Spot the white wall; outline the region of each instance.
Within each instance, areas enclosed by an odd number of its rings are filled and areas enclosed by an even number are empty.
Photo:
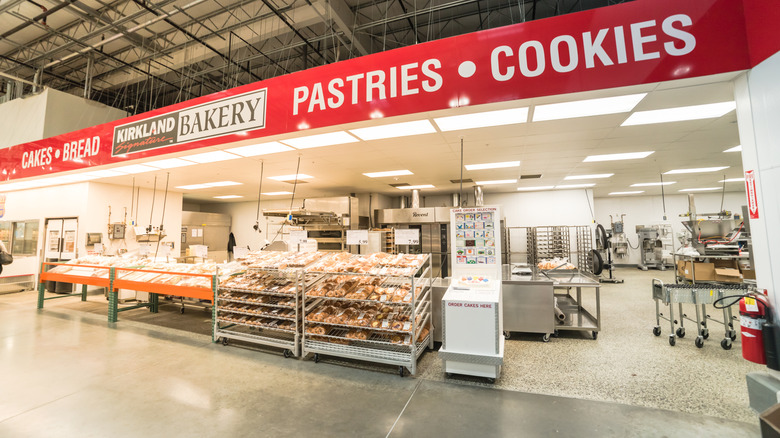
[[[665,223],[671,224],[675,234],[685,230],[682,221],[686,219],[678,216],[688,211],[688,196],[676,194],[665,196],[667,221],[663,222],[663,204],[661,196],[632,196],[599,198],[595,199],[596,222],[608,229],[610,225],[610,214],[615,222],[621,219],[619,215],[624,214],[624,230],[630,245],[628,256],[624,258],[615,258],[615,264],[638,264],[640,260],[639,250],[630,248],[638,246],[638,238],[635,232],[636,225],[653,225]],[[721,210],[721,194],[695,194],[695,205],[698,213],[715,213]],[[722,208],[741,215],[741,206],[745,205],[746,199],[745,194],[741,192],[726,192]],[[678,248],[679,244],[675,236],[674,247]]]
[[[562,226],[588,225],[593,223],[593,194],[591,190],[555,190],[557,191],[506,193],[484,193],[484,205],[501,205],[507,227]]]
[[[743,147],[742,158],[744,170],[755,170],[758,202],[758,219],[751,220],[751,228],[753,251],[756,267],[758,289],[767,289],[774,305],[776,318],[778,315],[778,300],[780,296],[780,218],[780,158],[780,89],[780,53],[777,53],[736,80],[735,93],[740,140]]]
[[[47,95],[45,91],[35,95],[30,95],[0,104],[0,148],[3,148],[44,138],[44,129]]]
[[[257,202],[217,203],[201,204],[198,211],[204,212],[221,213],[230,215],[232,219],[231,231],[234,235],[237,246],[248,246],[252,250],[257,250],[264,246],[267,241],[282,240],[280,236],[274,239],[279,228],[276,224],[284,218],[273,217],[269,218],[263,217],[262,210],[267,209],[276,210],[289,209],[291,200],[287,199],[262,201],[260,207],[260,216],[259,221],[261,233],[256,232],[253,228],[256,222],[257,210]],[[293,208],[301,208],[303,204],[303,199],[299,198],[294,201]]]
[[[8,147],[38,140],[113,121],[128,116],[126,112],[92,101],[59,91],[47,88],[38,94],[12,100],[0,105],[0,148]]]
[[[106,254],[111,254],[120,248],[137,249],[138,245],[132,240],[110,242],[107,235],[108,213],[108,205],[112,208],[111,222],[124,222],[124,207],[128,209],[128,224],[130,220],[131,187],[87,182],[81,183],[5,193],[6,197],[6,211],[2,221],[39,220],[38,248],[36,256],[14,257],[14,263],[4,267],[1,277],[37,274],[44,242],[45,218],[78,217],[77,254],[81,256],[86,254],[86,232],[103,232],[103,242],[106,247]],[[174,241],[174,254],[178,254],[180,237],[182,202],[182,193],[169,192],[165,212],[164,228],[169,236],[162,241]],[[142,189],[139,201],[140,207],[139,221],[143,226],[148,225],[152,194],[152,190]],[[159,226],[162,216],[162,207],[164,191],[158,190],[156,195],[152,225]]]
[[[129,116],[126,112],[103,104],[67,93],[47,88],[44,92],[48,96],[45,115],[45,122],[42,139],[105,123]]]

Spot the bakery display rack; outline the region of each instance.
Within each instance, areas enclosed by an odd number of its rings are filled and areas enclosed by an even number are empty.
[[[307,284],[313,282],[318,276],[304,273],[301,268],[273,269],[249,268],[245,273],[233,277],[219,285],[216,300],[216,317],[214,323],[214,339],[228,345],[230,339],[261,345],[282,348],[285,357],[300,357],[301,316],[301,296]]]
[[[303,357],[313,353],[315,363],[320,360],[320,355],[339,357],[398,366],[400,376],[404,375],[406,369],[414,376],[417,360],[427,347],[433,348],[431,300],[432,269],[429,255],[420,255],[408,266],[382,266],[382,262],[361,272],[352,272],[355,266],[346,262],[347,269],[319,270],[317,264],[307,269],[311,274],[320,275],[318,280],[303,289],[303,315],[302,350]],[[360,256],[354,256],[354,260],[360,260]]]

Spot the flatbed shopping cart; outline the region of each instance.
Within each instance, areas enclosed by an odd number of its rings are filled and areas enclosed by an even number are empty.
[[[656,308],[656,325],[653,329],[654,336],[660,336],[662,332],[661,325],[661,320],[668,321],[670,325],[669,344],[674,347],[677,338],[684,338],[686,334],[684,323],[687,320],[696,324],[697,336],[694,341],[695,347],[702,348],[705,340],[709,338],[708,320],[724,325],[724,337],[721,341],[721,347],[726,350],[731,349],[733,341],[737,338],[734,328],[734,318],[730,306],[723,307],[723,320],[718,320],[707,314],[706,304],[711,304],[723,297],[733,295],[740,295],[749,292],[746,284],[664,284],[660,279],[652,279],[652,292]],[[683,304],[693,304],[695,311],[695,319],[690,318],[683,310]],[[661,312],[661,303],[669,308],[668,317]],[[679,322],[675,317],[675,304],[678,308]]]

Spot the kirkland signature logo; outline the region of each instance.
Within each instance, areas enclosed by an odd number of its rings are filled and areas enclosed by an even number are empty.
[[[267,89],[262,89],[162,115],[129,123],[115,127],[112,156],[127,154],[198,140],[240,132],[265,128],[266,110],[266,97]]]

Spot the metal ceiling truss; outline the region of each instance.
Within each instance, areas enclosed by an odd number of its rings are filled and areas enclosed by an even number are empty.
[[[0,7],[0,24],[9,29],[0,33],[0,73],[90,98],[132,112],[145,111],[244,84],[332,62],[479,30],[579,11],[624,2],[619,0],[316,0],[42,0],[6,0]]]

